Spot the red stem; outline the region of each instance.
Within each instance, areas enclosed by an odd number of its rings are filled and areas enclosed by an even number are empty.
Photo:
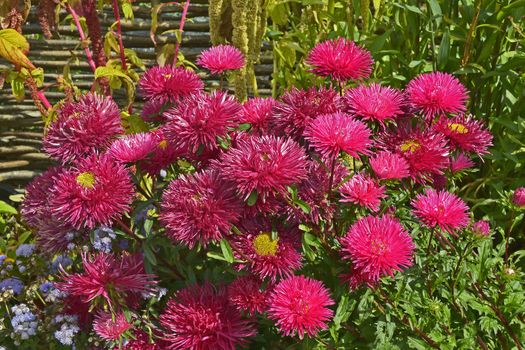
[[[37,90],[36,94],[46,109],[48,110],[53,107],[52,106],[42,91]]]
[[[127,71],[127,67],[122,36],[121,24],[119,8],[118,4],[118,0],[112,0],[112,4],[114,15],[117,25],[117,32],[120,51],[120,56],[122,64],[123,71]]]
[[[182,14],[179,27],[179,31],[182,39],[182,34],[187,14],[190,3],[190,0],[186,0],[185,4],[184,5]],[[177,62],[178,54],[180,46],[180,42],[178,41],[177,41],[174,52],[173,66],[175,66]]]
[[[82,41],[85,42],[86,38],[85,34],[80,23],[78,15],[74,9],[69,5],[71,4],[66,4],[66,7],[68,11],[72,16]],[[97,71],[96,70],[96,65],[93,58],[92,54],[88,46],[84,48],[88,62],[93,72]],[[83,45],[85,44],[84,42]]]

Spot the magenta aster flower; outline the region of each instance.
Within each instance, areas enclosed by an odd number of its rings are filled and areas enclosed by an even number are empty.
[[[223,92],[216,91],[210,94],[196,94],[186,99],[176,107],[168,110],[165,114],[168,119],[165,129],[166,138],[177,148],[187,150],[191,154],[195,154],[199,149],[210,150],[217,150],[217,137],[224,137],[230,129],[234,128],[237,124],[237,115],[241,108],[239,104],[232,95],[230,96]]]
[[[465,111],[466,107],[465,105],[468,95],[466,88],[462,85],[458,79],[448,73],[438,72],[431,72],[422,74],[410,81],[407,87],[406,91],[408,99],[412,106],[423,113],[429,120],[440,114],[451,113],[459,113]]]
[[[490,236],[491,228],[490,229],[490,224],[489,222],[485,220],[475,222],[472,226],[472,231],[476,236],[481,237],[486,237]]]
[[[472,168],[475,164],[468,156],[462,153],[461,153],[456,156],[450,159],[451,164],[450,166],[452,173],[456,173],[465,169]]]
[[[248,198],[253,191],[257,192],[259,200],[265,201],[267,197],[275,193],[282,193],[286,191],[286,187],[300,181],[306,174],[307,161],[304,149],[290,139],[271,136],[251,136],[238,141],[236,146],[231,148],[221,157],[219,166],[224,177],[235,184],[238,192],[244,199]]]
[[[366,207],[374,211],[378,211],[379,209],[381,199],[386,197],[385,193],[385,187],[380,185],[366,174],[358,173],[352,177],[349,181],[345,182],[339,189],[341,196],[341,202],[345,203],[353,203],[360,206]]]
[[[368,77],[372,71],[373,60],[369,51],[358,46],[352,41],[342,38],[328,40],[317,44],[310,52],[306,60],[307,64],[313,67],[312,72],[319,76],[328,76],[335,80],[342,81],[362,79]]]
[[[281,227],[274,227],[273,230],[277,232],[277,237],[272,238],[272,225],[268,222],[250,220],[242,224],[241,231],[245,234],[232,236],[231,244],[235,248],[234,253],[235,257],[240,260],[247,260],[246,263],[241,264],[240,268],[246,267],[253,273],[261,279],[268,278],[274,283],[278,278],[292,275],[294,270],[298,269],[302,266],[300,250],[300,236],[298,230]]]
[[[525,187],[521,187],[517,189],[514,192],[512,199],[512,201],[516,206],[521,207],[525,207]]]
[[[301,340],[305,334],[313,337],[320,331],[328,328],[327,324],[331,319],[333,315],[333,311],[328,307],[335,304],[331,298],[328,289],[319,281],[303,276],[293,276],[279,282],[274,289],[270,297],[270,307],[268,311],[268,317],[276,322],[279,332],[287,336],[293,336],[298,335]]]
[[[467,116],[463,115],[461,116],[455,116],[451,118],[444,117],[440,117],[434,125],[434,127],[437,131],[442,133],[448,139],[450,144],[457,149],[466,152],[470,152],[478,154],[480,156],[489,153],[487,148],[492,145],[492,135],[485,127],[481,121],[474,120],[471,115]]]
[[[106,153],[108,156],[118,162],[125,163],[133,163],[146,158],[155,151],[157,145],[157,141],[155,137],[152,133],[137,133],[135,134],[130,134],[116,140],[111,144]]]
[[[165,330],[164,337],[168,344],[168,349],[179,350],[196,350],[211,349],[234,350],[238,347],[246,347],[249,337],[256,335],[256,328],[250,321],[242,319],[238,310],[229,303],[228,296],[225,289],[215,287],[209,284],[202,286],[195,285],[178,291],[174,298],[168,301],[167,305],[160,317],[160,323]]]
[[[260,314],[266,311],[268,307],[268,298],[270,292],[268,288],[264,289],[260,280],[252,276],[242,276],[236,278],[228,287],[228,295],[230,303],[234,305],[238,310],[246,312],[250,315]]]
[[[80,158],[85,157],[97,151],[103,150],[111,143],[112,139],[123,132],[119,108],[110,96],[102,96],[90,93],[81,97],[79,101],[63,107],[59,114],[58,118],[50,125],[43,140],[43,149],[52,157],[63,163],[70,162]]]
[[[412,202],[414,208],[413,213],[422,221],[424,225],[430,228],[438,227],[454,235],[454,230],[460,229],[465,227],[469,224],[468,207],[463,200],[453,194],[446,191],[437,191],[433,189],[427,189],[424,194],[418,194]]]
[[[121,312],[116,313],[118,314],[113,315],[110,313],[104,312],[100,312],[95,319],[93,326],[94,332],[102,338],[109,341],[119,340],[122,335],[128,330],[133,326],[127,321],[125,315]]]
[[[129,172],[124,166],[111,160],[106,156],[93,155],[85,159],[80,160],[75,166],[64,171],[58,176],[50,194],[50,207],[53,215],[76,228],[87,228],[91,229],[101,225],[111,225],[113,218],[120,216],[128,210],[134,196],[134,189]]]
[[[371,133],[367,126],[362,122],[353,118],[346,114],[339,112],[335,112],[337,113],[321,115],[310,123],[306,128],[304,134],[305,138],[309,141],[311,146],[322,155],[326,161],[338,156],[340,152],[344,152],[356,158],[360,157],[357,153],[366,154],[371,143],[370,136]]]
[[[166,118],[164,117],[163,112],[168,109],[169,103],[164,102],[162,99],[152,99],[154,100],[149,100],[144,103],[141,113],[141,117],[144,121],[149,122],[165,122]]]
[[[431,174],[442,174],[444,169],[449,166],[449,150],[447,144],[442,135],[431,130],[421,131],[419,130],[402,127],[395,130],[395,133],[386,133],[382,135],[380,141],[382,148],[401,155],[409,164],[411,177],[417,180],[427,179]]]
[[[401,179],[410,176],[409,165],[407,161],[401,155],[387,151],[382,151],[377,153],[369,159],[370,165],[372,169],[378,178],[383,179]]]
[[[393,276],[394,271],[403,271],[401,269],[412,266],[412,256],[415,247],[409,234],[395,218],[386,215],[381,217],[367,216],[359,220],[352,225],[345,236],[340,240],[343,254],[345,259],[351,260],[353,269],[363,281],[375,283],[383,276],[388,275]]]
[[[166,228],[166,234],[176,242],[180,242],[192,248],[199,242],[204,246],[213,241],[218,241],[230,230],[231,226],[239,219],[241,207],[239,201],[236,197],[234,191],[225,181],[221,180],[216,172],[208,170],[204,172],[191,175],[183,175],[179,178],[171,182],[163,196],[160,220]]]
[[[244,56],[240,50],[231,45],[217,45],[202,52],[197,59],[196,64],[207,69],[214,75],[218,75],[226,71],[243,69],[245,62]]]
[[[388,87],[383,87],[378,84],[372,84],[369,86],[361,85],[355,88],[348,90],[343,98],[347,109],[348,113],[354,116],[362,118],[366,120],[377,121],[383,124],[386,120],[393,119],[404,114],[402,108],[405,104],[405,97],[401,91]]]
[[[180,67],[176,67],[169,65],[161,67],[155,66],[147,70],[140,79],[139,86],[142,92],[143,96],[149,99],[155,99],[164,102],[176,102],[185,97],[203,90],[204,84],[195,72]]]
[[[177,160],[177,158],[181,157],[184,152],[176,147],[172,143],[167,140],[165,135],[164,128],[160,128],[151,132],[156,142],[156,147],[153,152],[153,155],[147,159],[143,160],[140,165],[142,169],[143,169],[151,175],[158,175],[161,170],[166,168]]]
[[[40,222],[44,220],[49,220],[49,209],[48,204],[49,200],[50,190],[55,184],[55,182],[59,175],[63,170],[63,168],[59,166],[55,167],[52,167],[40,175],[34,178],[26,187],[26,194],[22,203],[20,211],[23,218],[28,224],[34,227],[38,227]]]
[[[82,254],[82,260],[84,272],[72,274],[64,274],[62,278],[63,282],[57,283],[57,288],[75,297],[80,297],[84,303],[97,303],[99,297],[106,301],[110,307],[116,306],[125,305],[128,298],[139,296],[145,292],[153,292],[152,288],[155,283],[154,276],[145,273],[142,257],[138,255],[123,255],[118,257],[113,254],[101,253],[89,255]]]
[[[46,218],[39,221],[35,227],[37,227],[35,234],[36,238],[36,242],[42,251],[52,254],[57,254],[66,252],[75,239],[76,238],[83,235],[82,233],[78,233],[72,226],[61,222],[52,216],[51,215]]]
[[[256,133],[263,134],[267,133],[269,130],[269,123],[271,118],[273,114],[273,109],[277,102],[271,97],[266,98],[262,98],[256,97],[257,98],[252,98],[245,102],[239,115],[239,121],[241,124],[245,123],[249,123],[251,126],[250,130]]]
[[[314,119],[318,116],[324,114],[334,113],[338,111],[340,104],[340,98],[336,90],[323,88],[317,89],[313,87],[307,90],[299,90],[294,88],[290,91],[283,94],[280,101],[275,105],[273,113],[272,124],[273,128],[277,133],[291,137],[298,140],[303,136],[304,128]]]

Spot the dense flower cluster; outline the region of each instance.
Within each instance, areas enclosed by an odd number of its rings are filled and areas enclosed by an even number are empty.
[[[57,342],[71,346],[84,333],[110,349],[158,349],[233,350],[264,341],[260,328],[265,327],[285,338],[321,338],[332,327],[337,299],[348,303],[347,295],[360,288],[374,288],[416,268],[414,255],[422,248],[430,253],[434,235],[443,244],[460,238],[465,230],[480,239],[490,236],[490,223],[474,218],[465,202],[449,190],[449,184],[474,165],[474,160],[488,153],[493,139],[482,121],[466,113],[467,91],[457,78],[445,72],[425,73],[413,79],[404,90],[363,82],[373,71],[372,53],[350,40],[340,38],[319,43],[308,55],[306,65],[327,84],[302,90],[293,88],[278,98],[253,98],[243,102],[219,88],[208,92],[196,72],[169,65],[147,69],[140,80],[139,91],[147,101],[143,109],[140,131],[124,128],[118,107],[112,98],[90,93],[62,106],[44,141],[44,150],[62,164],[41,174],[30,184],[20,213],[36,233],[36,246],[24,244],[0,263],[21,272],[39,250],[50,257],[38,285],[43,299],[61,307],[60,316],[52,324]],[[238,49],[224,44],[201,53],[198,64],[216,75],[243,68],[245,60]],[[38,316],[22,305],[14,311],[13,328],[21,339],[34,334]],[[0,280],[0,291],[17,295],[24,293],[25,285],[17,276]],[[511,199],[516,207],[525,207],[524,190],[519,188]],[[336,321],[340,328],[343,313],[337,310]],[[286,348],[277,343],[267,348]],[[420,232],[427,233],[423,244]]]

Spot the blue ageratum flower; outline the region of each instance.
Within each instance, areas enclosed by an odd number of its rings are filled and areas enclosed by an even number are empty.
[[[19,256],[28,257],[33,254],[35,246],[32,244],[23,244],[19,246],[16,251],[16,256],[19,257]]]
[[[3,292],[10,290],[12,290],[15,295],[18,295],[22,293],[24,286],[22,282],[17,278],[7,278],[7,279],[0,281],[0,291]]]

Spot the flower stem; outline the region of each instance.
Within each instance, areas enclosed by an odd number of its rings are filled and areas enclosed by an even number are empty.
[[[96,65],[93,58],[92,54],[86,42],[86,37],[82,27],[80,23],[78,15],[74,9],[73,9],[69,3],[66,3],[66,8],[67,10],[71,15],[74,21],[76,26],[79,33],[80,38],[82,42],[82,45],[84,48],[88,62],[89,66],[94,73],[96,70]]]
[[[186,0],[183,9],[180,22],[179,27],[180,38],[182,38],[182,35],[186,18],[188,10],[190,4],[190,0]],[[177,42],[175,46],[173,62],[173,66],[176,66],[179,51],[180,47],[180,43],[178,39]]]
[[[123,70],[127,72],[127,67],[124,48],[122,36],[121,22],[119,8],[118,4],[118,0],[112,0],[112,6],[117,26],[118,44],[119,42],[120,57],[122,65]]]

